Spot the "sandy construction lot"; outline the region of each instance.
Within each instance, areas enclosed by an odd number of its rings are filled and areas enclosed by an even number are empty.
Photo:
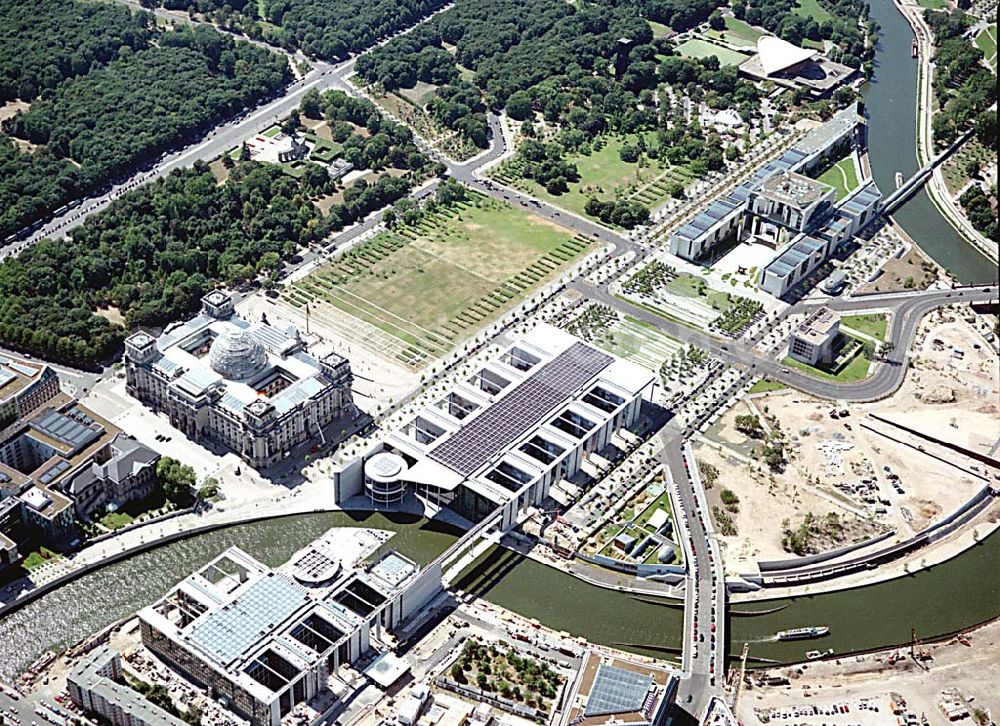
[[[739,705],[738,714],[744,724],[759,724],[768,716],[770,724],[854,724],[898,726],[889,704],[894,696],[901,696],[909,713],[926,716],[928,724],[949,724],[939,705],[943,698],[942,691],[956,691],[967,708],[989,710],[995,720],[1000,714],[1000,695],[995,687],[1000,680],[1000,620],[994,622],[968,634],[968,647],[954,640],[925,647],[933,658],[924,662],[926,670],[907,656],[893,665],[886,664],[888,653],[879,653],[775,670],[769,674],[788,677],[791,685],[772,687],[754,687],[745,691]],[[824,710],[835,704],[849,705],[851,710],[847,714],[810,716],[781,715],[797,709],[814,706]],[[878,711],[860,708],[862,701],[878,707]],[[973,718],[967,717],[957,723],[974,724]]]
[[[788,390],[762,394],[735,404],[696,449],[697,459],[719,467],[719,483],[708,492],[711,504],[720,504],[720,489],[729,488],[740,498],[739,511],[733,516],[738,535],[723,538],[729,572],[745,571],[755,560],[791,557],[782,547],[782,522],[787,518],[796,525],[807,511],[821,517],[836,511],[845,527],[844,543],[891,528],[901,540],[958,508],[985,485],[996,472],[968,457],[947,453],[945,462],[931,456],[945,450],[928,443],[923,451],[920,439],[871,418],[871,414],[983,454],[998,456],[1000,435],[1000,378],[997,357],[962,314],[944,310],[927,317],[915,346],[911,368],[901,389],[887,400],[869,404],[835,404]],[[754,452],[754,443],[734,428],[735,417],[742,413],[776,418],[788,438],[789,464],[784,473],[772,474]],[[819,549],[827,549],[838,544],[827,537]],[[964,352],[956,358],[955,348]]]

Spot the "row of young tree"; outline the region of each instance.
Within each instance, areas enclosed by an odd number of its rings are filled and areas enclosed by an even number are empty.
[[[94,63],[92,71],[63,81],[34,101],[28,111],[20,111],[3,123],[6,136],[0,134],[0,238],[4,238],[79,196],[99,188],[111,180],[143,164],[237,112],[277,93],[291,78],[287,62],[281,55],[247,43],[236,41],[206,26],[175,30],[155,34],[156,44],[134,51],[128,44],[120,47],[115,58],[104,65]],[[32,153],[19,151],[10,136],[34,145]]]

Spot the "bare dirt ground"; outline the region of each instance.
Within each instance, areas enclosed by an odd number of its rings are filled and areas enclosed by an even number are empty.
[[[925,647],[933,659],[923,662],[927,670],[907,656],[894,665],[887,665],[887,652],[806,665],[802,667],[775,670],[770,674],[788,677],[792,685],[773,687],[756,686],[744,691],[737,713],[744,725],[763,723],[765,714],[770,717],[770,724],[855,724],[896,726],[898,722],[890,707],[890,702],[897,694],[905,700],[907,710],[935,725],[950,723],[939,707],[943,689],[957,689],[968,709],[981,709],[992,714],[995,720],[1000,714],[1000,694],[995,686],[1000,680],[1000,621],[996,621],[968,634],[969,647],[954,640]],[[784,710],[805,706],[827,707],[835,704],[847,704],[852,708],[847,714],[784,717],[779,714]],[[879,707],[878,713],[871,709],[859,710],[859,702],[864,698]],[[958,723],[975,724],[974,718],[966,718]]]
[[[859,287],[858,292],[881,292],[898,291],[908,289],[925,289],[938,278],[935,271],[936,265],[914,245],[901,259],[891,258],[885,265],[883,274],[875,281]],[[912,284],[907,288],[909,279],[912,279]]]
[[[727,568],[735,573],[756,560],[792,557],[782,546],[782,523],[786,518],[796,525],[807,511],[821,517],[835,511],[845,524],[845,542],[891,528],[901,540],[958,508],[984,486],[993,472],[967,456],[947,455],[948,462],[933,458],[931,443],[922,452],[917,446],[918,439],[900,434],[902,443],[865,428],[862,424],[897,433],[869,417],[873,413],[926,434],[987,454],[1000,452],[1000,380],[997,357],[970,324],[953,311],[932,312],[923,323],[911,357],[912,366],[902,387],[890,398],[877,403],[836,405],[793,391],[770,392],[751,399],[759,414],[775,417],[788,438],[789,462],[784,473],[773,473],[752,453],[753,442],[734,428],[735,416],[755,413],[745,401],[738,402],[709,433],[697,450],[697,460],[715,465],[720,470],[719,483],[709,491],[710,504],[719,504],[720,489],[729,488],[740,498],[739,511],[734,517],[738,535],[724,538]],[[837,544],[833,541],[817,542],[821,550]],[[863,479],[875,479],[869,489],[862,484]],[[955,347],[965,352],[961,358],[955,358]],[[887,475],[898,475],[897,488]]]
[[[13,117],[20,111],[27,111],[30,107],[30,103],[19,100],[12,100],[0,105],[0,121],[4,121]]]

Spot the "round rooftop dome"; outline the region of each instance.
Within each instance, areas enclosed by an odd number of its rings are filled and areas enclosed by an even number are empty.
[[[222,332],[212,343],[209,353],[209,358],[212,369],[225,378],[231,380],[241,380],[249,378],[263,369],[267,363],[266,353],[260,343],[243,329],[232,327]]]
[[[365,475],[376,482],[392,482],[398,479],[408,468],[405,460],[399,455],[389,452],[381,452],[369,458],[364,467]]]

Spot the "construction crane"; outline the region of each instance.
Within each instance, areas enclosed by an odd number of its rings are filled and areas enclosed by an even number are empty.
[[[931,658],[930,654],[924,650],[918,638],[917,639],[915,628],[911,628],[911,635],[910,654],[914,661],[920,663]]]
[[[745,642],[744,641],[741,659],[741,666],[733,700],[732,708],[734,715],[737,710],[738,704],[745,678],[745,671],[749,647],[749,643]]]

